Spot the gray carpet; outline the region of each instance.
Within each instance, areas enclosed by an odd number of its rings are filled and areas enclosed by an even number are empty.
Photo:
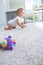
[[[43,30],[40,29],[33,24],[32,23],[28,23],[30,24],[27,24],[27,27],[23,29],[19,28],[14,29],[12,30],[6,31],[1,28],[0,31],[0,40],[5,37],[9,36],[10,35],[15,39],[17,43],[13,50],[14,51],[6,51],[0,50],[0,65],[43,65]]]

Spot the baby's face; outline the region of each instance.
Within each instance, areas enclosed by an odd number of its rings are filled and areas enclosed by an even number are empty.
[[[25,17],[25,12],[26,11],[22,10],[21,15],[23,17]]]

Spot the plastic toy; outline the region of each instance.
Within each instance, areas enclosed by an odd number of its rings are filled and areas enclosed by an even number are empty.
[[[13,49],[13,45],[16,46],[16,43],[14,39],[12,41],[12,37],[10,36],[7,36],[9,37],[4,39],[4,41],[3,39],[0,45],[0,49],[3,48],[1,49],[8,50],[12,50]]]
[[[16,42],[13,38],[12,42],[13,40],[13,45],[16,46]]]
[[[7,45],[7,40],[3,39],[2,42],[2,46],[4,49]]]

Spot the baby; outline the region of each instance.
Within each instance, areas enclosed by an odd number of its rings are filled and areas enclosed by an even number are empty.
[[[11,30],[12,28],[16,28],[17,25],[21,27],[22,28],[26,27],[25,26],[24,22],[25,12],[23,8],[19,8],[19,10],[18,8],[16,12],[17,16],[17,17],[13,19],[8,21],[8,24],[5,28],[5,30]]]

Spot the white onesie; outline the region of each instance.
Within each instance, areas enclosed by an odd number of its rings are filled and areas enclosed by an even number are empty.
[[[21,19],[18,15],[17,17],[13,19],[8,21],[9,22],[7,23],[12,25],[12,27],[16,27],[17,25],[16,21],[17,19],[21,22],[20,23],[24,22],[24,18],[22,17]]]

